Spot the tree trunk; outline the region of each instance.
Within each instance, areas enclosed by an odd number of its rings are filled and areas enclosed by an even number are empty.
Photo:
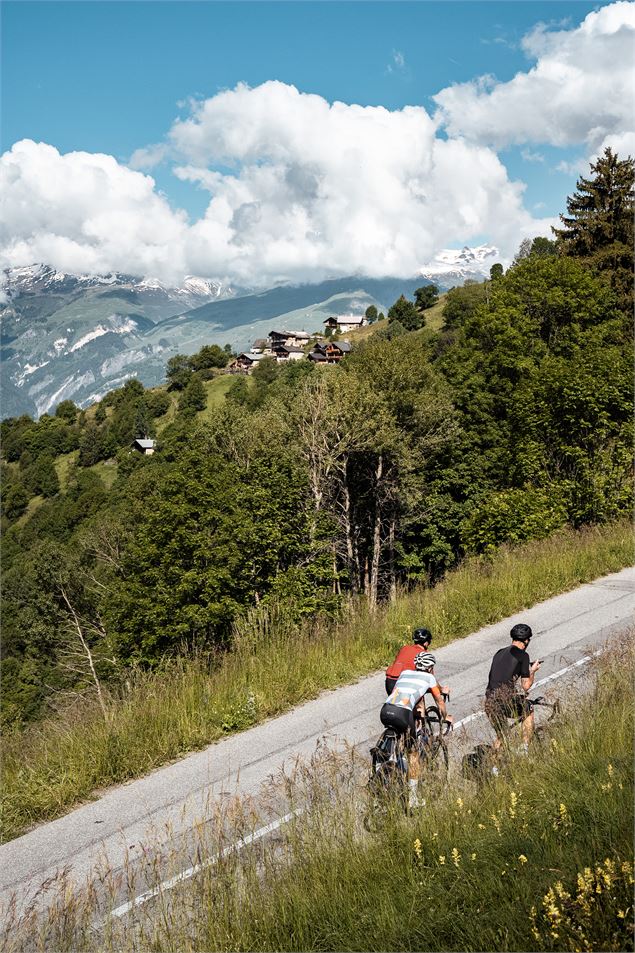
[[[337,566],[337,555],[336,546],[334,543],[332,557],[333,555],[333,594],[341,597],[341,588]]]
[[[394,514],[392,515],[390,520],[389,529],[389,566],[390,584],[389,597],[391,602],[395,602],[397,593],[396,588],[395,555],[395,526],[396,522]]]
[[[356,557],[353,536],[351,513],[351,502],[347,476],[347,464],[345,464],[343,471],[343,476],[342,483],[344,503],[344,520],[347,558],[350,575],[352,593],[357,593],[359,589],[359,565]]]
[[[379,498],[379,491],[381,484],[383,469],[383,454],[380,453],[375,474],[375,509],[371,558],[371,562],[370,585],[368,594],[370,610],[374,611],[377,605],[379,569],[381,546],[381,510]]]
[[[108,723],[108,715],[102,692],[101,685],[95,669],[93,657],[89,646],[84,636],[79,618],[66,593],[63,587],[60,587],[61,594],[73,618],[73,624],[83,651],[86,657],[89,667],[96,689],[98,701],[106,724]]]

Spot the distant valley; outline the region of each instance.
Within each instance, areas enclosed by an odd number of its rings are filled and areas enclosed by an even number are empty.
[[[410,279],[351,276],[302,285],[283,285],[262,292],[225,286],[221,282],[189,276],[180,288],[169,288],[157,281],[116,274],[107,276],[78,276],[63,274],[43,265],[9,270],[5,276],[5,302],[1,307],[2,417],[30,414],[34,417],[53,410],[60,401],[70,398],[83,407],[135,375],[148,387],[162,382],[166,361],[176,353],[193,353],[206,343],[230,344],[235,349],[244,349],[256,338],[264,336],[275,324],[293,330],[317,331],[329,315],[364,312],[371,303],[384,313],[401,294],[412,296],[416,288],[432,280],[443,288],[462,283],[466,278],[486,275],[497,254],[495,248],[487,247],[444,252],[419,275]]]

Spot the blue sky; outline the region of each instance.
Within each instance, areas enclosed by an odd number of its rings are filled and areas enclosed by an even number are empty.
[[[63,151],[80,150],[110,153],[125,162],[137,147],[159,140],[182,110],[178,105],[191,97],[206,98],[243,80],[252,87],[274,78],[328,99],[396,109],[413,103],[431,107],[430,97],[446,86],[490,72],[503,81],[528,65],[520,45],[521,37],[539,21],[558,24],[579,21],[598,4],[579,2],[460,2],[273,2],[143,2],[22,2],[3,2],[3,77],[2,148],[22,138],[42,139]],[[523,161],[517,148],[505,158],[511,173],[528,183],[528,202],[545,202],[546,214],[558,214],[572,177],[546,172],[540,163]],[[206,197],[165,170],[155,176],[172,201],[198,215],[205,209]],[[394,61],[403,55],[403,67]]]
[[[467,84],[488,73],[502,86],[533,67],[537,58],[524,52],[520,41],[542,21],[552,33],[575,31],[589,13],[603,5],[583,2],[478,2],[289,2],[106,2],[6,2],[2,2],[2,149],[7,150],[22,139],[53,145],[60,153],[79,151],[108,154],[125,167],[136,149],[165,141],[177,118],[191,119],[191,99],[209,100],[242,82],[254,88],[273,80],[332,102],[385,107],[393,113],[413,104],[433,115],[437,107],[431,97],[454,84]],[[523,208],[535,217],[556,216],[573,187],[580,161],[589,155],[589,142],[571,132],[564,144],[556,144],[557,134],[541,135],[537,128],[535,141],[488,143],[503,164],[512,183],[524,183]],[[174,175],[175,165],[191,165],[191,157],[173,153],[147,170],[173,209],[184,209],[192,224],[206,212],[213,191],[198,174]],[[489,238],[486,221],[480,234],[473,226],[467,239]],[[208,169],[227,169],[212,154],[205,164]],[[449,245],[462,243],[458,228]],[[440,140],[449,135],[447,126],[438,131]],[[236,156],[228,163],[241,165],[243,159]],[[616,121],[609,131],[623,132]]]

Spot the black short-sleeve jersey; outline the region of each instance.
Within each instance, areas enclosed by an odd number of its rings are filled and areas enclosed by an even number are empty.
[[[518,678],[528,678],[530,674],[530,661],[527,652],[513,645],[499,650],[495,655],[492,661],[486,692],[487,696],[504,687],[513,689],[515,683]]]

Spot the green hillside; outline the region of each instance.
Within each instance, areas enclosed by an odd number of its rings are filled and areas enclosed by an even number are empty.
[[[337,647],[341,623],[361,618],[349,629],[363,671],[380,661],[369,632],[396,605],[426,605],[427,593],[463,565],[487,568],[502,552],[542,540],[581,539],[580,530],[596,534],[597,551],[585,549],[582,576],[575,557],[568,581],[622,566],[633,550],[624,523],[632,508],[632,295],[627,307],[623,289],[632,278],[617,255],[579,255],[576,245],[539,239],[524,246],[512,268],[490,280],[450,290],[438,304],[423,288],[414,300],[399,294],[383,320],[351,336],[352,350],[334,365],[263,360],[250,376],[226,373],[232,351],[208,340],[195,354],[170,356],[164,370],[166,386],[150,389],[132,378],[84,411],[63,399],[52,416],[11,418],[2,422],[3,726],[24,749],[26,733],[43,731],[48,759],[53,737],[74,721],[103,720],[107,739],[125,687],[137,673],[165,673],[172,664],[224,671],[252,629],[301,648],[311,665],[285,697],[297,700],[351,675],[350,658]],[[33,816],[42,816],[104,781],[136,773],[207,739],[218,729],[199,716],[149,743],[134,705],[120,746],[77,784],[57,762],[65,791],[39,778]],[[456,633],[528,602],[525,593],[510,580],[482,616],[460,603],[436,626]],[[280,690],[268,687],[259,706],[222,713],[231,730],[278,710]],[[551,552],[530,600],[572,584],[559,576],[560,553]],[[131,446],[138,436],[155,441],[148,456]],[[414,609],[398,621],[401,627],[415,624]]]

